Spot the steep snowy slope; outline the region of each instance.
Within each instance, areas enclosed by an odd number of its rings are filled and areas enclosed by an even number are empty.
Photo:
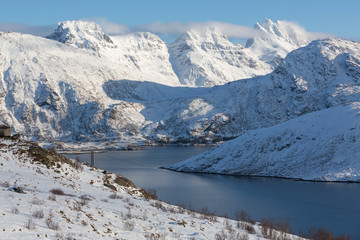
[[[309,180],[338,181],[360,181],[360,101],[342,106],[331,108],[317,112],[310,113],[278,125],[268,128],[263,128],[247,132],[241,136],[225,143],[202,154],[168,167],[176,171],[199,172],[246,175],[297,178]]]
[[[181,36],[173,43],[168,45],[171,58],[170,59],[181,83],[185,85],[194,86],[210,86],[221,85],[225,83],[240,79],[252,77],[256,75],[263,75],[271,71],[270,66],[259,61],[246,53],[241,45],[235,45],[224,35],[218,33],[216,29],[207,29],[203,31],[189,31]]]
[[[189,137],[194,139],[201,138],[214,139],[238,136],[248,130],[271,126],[302,115],[311,112],[355,101],[360,101],[359,75],[360,71],[360,44],[353,42],[337,39],[328,39],[314,42],[289,54],[273,73],[265,76],[233,82],[225,85],[213,88],[201,95],[197,94],[192,97],[169,103],[167,111],[174,111],[168,119],[163,118],[163,126],[157,130],[178,136],[188,139]]]
[[[245,48],[239,44],[235,45],[224,35],[220,34],[216,28],[211,28],[200,30],[191,30],[181,36],[173,43],[169,44],[170,59],[181,83],[186,85],[195,86],[210,86],[221,85],[236,80],[243,79],[266,74],[271,72],[289,52],[306,45],[318,37],[293,23],[282,21],[273,22],[269,19],[265,19],[262,25],[257,23],[254,27],[259,33],[257,37],[248,40]]]
[[[125,35],[108,37],[98,24],[92,22],[76,21],[66,21],[58,23],[58,28],[48,38],[102,57],[106,61],[111,61],[116,71],[122,70],[123,78],[141,81],[150,81],[168,85],[180,85],[179,81],[176,76],[169,61],[169,57],[168,50],[165,43],[156,35],[149,33],[136,33]]]
[[[132,71],[139,74],[138,75],[128,79],[150,81],[168,85],[176,86],[180,85],[179,79],[174,72],[169,60],[170,56],[169,57],[168,49],[165,42],[164,42],[157,36],[151,33],[133,33],[125,35],[111,37],[118,48],[115,50],[111,50],[106,53],[106,56],[118,63],[121,57],[124,58],[127,66],[136,66]],[[117,57],[119,60],[116,60]]]
[[[122,128],[130,124],[134,126],[143,122],[143,117],[137,113],[143,108],[140,104],[125,103],[121,101],[112,101],[102,89],[102,84],[111,79],[122,79],[126,74],[113,63],[93,54],[47,39],[14,33],[1,33],[0,38],[0,110],[3,115],[1,121],[12,125],[15,131],[29,137],[32,136],[36,139],[45,139],[80,140],[86,135],[91,134],[95,136],[109,138],[116,136],[118,131],[111,128],[112,124],[108,117],[112,107],[112,116],[119,114],[124,107],[132,113],[122,117]]]
[[[293,23],[284,21],[279,21],[273,22],[269,19],[265,19],[261,25],[257,22],[253,28],[259,31],[259,36],[248,40],[246,44],[246,48],[247,52],[259,60],[267,63],[274,67],[278,65],[283,58],[285,58],[288,53],[300,47],[302,47],[319,37],[306,31],[306,30],[299,26]]]

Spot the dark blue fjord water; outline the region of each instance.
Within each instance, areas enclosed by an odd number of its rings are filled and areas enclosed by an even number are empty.
[[[300,230],[307,231],[311,226],[323,227],[337,234],[351,234],[353,239],[360,239],[360,183],[318,183],[269,178],[257,178],[202,174],[179,173],[161,169],[159,167],[180,161],[209,149],[208,147],[186,147],[168,146],[166,147],[150,147],[144,150],[132,151],[111,151],[100,153],[95,153],[95,166],[115,173],[119,173],[133,181],[139,187],[156,189],[160,200],[174,204],[179,204],[191,207],[198,210],[205,207],[219,215],[227,215],[233,218],[236,211],[243,210],[250,214],[254,220],[259,221],[262,217],[289,221],[295,234]],[[90,162],[90,154],[80,154],[78,155],[65,155],[71,158],[78,156],[83,162]]]

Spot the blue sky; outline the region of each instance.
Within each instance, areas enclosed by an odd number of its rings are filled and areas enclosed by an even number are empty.
[[[274,20],[285,20],[295,22],[310,31],[328,33],[341,37],[360,41],[360,12],[360,1],[352,0],[335,1],[331,0],[304,0],[300,1],[286,0],[249,0],[245,1],[225,0],[219,1],[187,0],[175,1],[169,0],[151,1],[140,0],[136,1],[104,0],[100,1],[86,0],[14,0],[1,2],[0,24],[13,23],[18,23],[30,25],[55,25],[58,21],[85,19],[100,19],[132,27],[156,22],[167,23],[178,22],[187,23],[213,21],[230,23],[252,27],[257,22],[262,22],[265,17]]]

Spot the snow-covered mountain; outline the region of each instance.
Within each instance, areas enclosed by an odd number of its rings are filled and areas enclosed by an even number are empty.
[[[79,21],[65,21],[59,23],[57,29],[50,35],[46,38],[52,39],[71,46],[78,48],[83,48],[91,51],[96,52],[100,51],[100,48],[115,48],[117,47],[110,38],[107,34],[105,34],[99,25],[93,22]]]
[[[248,40],[246,49],[239,44],[235,45],[216,28],[211,28],[191,30],[180,36],[175,42],[167,44],[154,34],[148,33],[134,33],[118,36],[109,36],[103,32],[100,26],[92,22],[74,21],[60,22],[57,29],[47,38],[52,39],[106,58],[117,64],[119,68],[123,69],[127,79],[153,81],[168,85],[183,85],[195,87],[210,87],[241,79],[249,78],[270,73],[285,56],[291,51],[310,42],[307,32],[296,25],[282,21],[274,23],[267,19],[262,25],[256,24],[255,28],[260,32],[259,37]]]
[[[168,45],[155,35],[148,33],[134,33],[121,36],[109,37],[95,24],[73,21],[59,24],[59,28],[48,39],[17,33],[0,33],[0,103],[1,121],[13,126],[14,131],[36,140],[46,141],[77,142],[100,141],[112,144],[107,147],[117,147],[138,141],[192,142],[213,141],[236,137],[249,130],[271,126],[308,113],[358,100],[359,58],[360,47],[358,43],[337,39],[315,41],[305,47],[293,51],[277,67],[274,72],[267,75],[242,80],[211,88],[194,88],[197,84],[208,86],[221,83],[214,78],[221,76],[234,76],[240,73],[235,70],[256,74],[256,69],[250,62],[258,62],[261,67],[265,63],[247,54],[248,49],[232,44],[225,36],[209,30],[202,33],[188,32],[172,44]],[[191,72],[196,75],[192,80],[189,76]],[[203,68],[203,74],[194,73]],[[215,75],[222,70],[227,73]],[[189,62],[186,68],[182,61]],[[186,74],[188,82],[183,79]],[[207,81],[198,82],[200,78]]]
[[[208,86],[221,85],[239,79],[249,78],[258,75],[263,75],[272,71],[270,66],[247,54],[243,46],[234,44],[228,40],[227,36],[221,34],[215,29],[206,29],[203,31],[189,31],[180,36],[174,43],[169,44],[170,60],[179,79],[182,84],[192,86]]]
[[[287,54],[292,51],[298,48],[306,45],[317,38],[319,37],[308,32],[300,26],[294,23],[285,21],[278,21],[274,22],[269,19],[265,19],[261,25],[258,23],[255,24],[254,29],[258,30],[259,34],[255,37],[248,40],[245,46],[247,50],[251,55],[264,62],[269,64],[275,68]]]
[[[249,131],[237,138],[216,147],[202,154],[173,165],[166,168],[178,171],[245,175],[282,177],[326,181],[360,181],[360,102],[355,102],[350,104],[310,113],[277,125],[267,128],[262,128]]]
[[[169,54],[166,44],[156,35],[149,33],[136,33],[118,36],[114,36],[110,37],[106,35],[98,24],[92,22],[74,21],[66,21],[59,23],[57,28],[54,33],[47,37],[48,38],[65,44],[72,47],[81,49],[94,55],[101,57],[103,62],[111,62],[113,70],[121,73],[123,79],[128,79],[140,81],[150,81],[168,85],[180,85],[179,81],[176,76],[169,61]]]
[[[230,122],[217,128],[218,132],[238,130],[239,137],[207,152],[178,164],[167,167],[174,170],[215,173],[268,176],[275,176],[305,179],[309,180],[342,181],[360,181],[358,140],[360,136],[359,117],[360,85],[360,44],[353,42],[337,39],[329,39],[320,41],[314,41],[307,46],[291,52],[272,74],[254,79],[235,82],[218,88],[224,90],[230,85],[232,90],[227,91],[230,96],[239,95],[222,103],[240,110],[232,114],[222,112],[235,122],[235,126]],[[214,95],[207,99],[215,99]]]

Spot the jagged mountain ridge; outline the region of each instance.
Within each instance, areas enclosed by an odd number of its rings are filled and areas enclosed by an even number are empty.
[[[260,60],[271,65],[271,66],[276,67],[287,54],[292,51],[300,47],[302,47],[310,43],[311,41],[317,38],[311,34],[307,33],[306,30],[295,24],[284,21],[278,21],[274,22],[269,19],[265,19],[261,26],[258,22],[254,25],[254,29],[259,30],[259,35],[255,37],[247,40],[245,47],[254,56]]]
[[[196,86],[206,86],[210,87],[215,85],[219,85],[236,80],[252,77],[258,75],[263,75],[271,71],[271,67],[255,58],[251,57],[241,45],[235,45],[228,40],[227,36],[221,34],[214,30],[207,29],[203,32],[189,31],[178,38],[175,42],[168,45],[172,63],[181,83],[185,85]]]
[[[154,73],[159,65],[167,69],[172,67],[163,63],[162,58],[171,57],[166,50],[166,44],[155,35],[145,33],[133,34],[121,40],[112,38],[116,48],[100,47],[97,54],[92,50],[70,46],[52,40],[14,33],[4,33],[0,36],[1,46],[1,91],[0,110],[4,116],[3,121],[12,125],[15,131],[38,140],[83,141],[132,141],[146,140],[179,141],[218,140],[235,137],[249,130],[276,124],[312,111],[316,111],[341,104],[358,97],[356,83],[359,72],[358,43],[335,39],[315,42],[290,54],[271,75],[238,81],[214,88],[190,88],[180,84],[174,74],[173,82],[165,73],[158,73],[160,77],[147,82],[141,66],[151,67]],[[145,57],[138,57],[140,70],[134,65],[131,69],[126,63],[116,59],[123,57],[113,54],[111,59],[106,53],[123,47],[134,56],[146,49]],[[153,54],[158,55],[159,62],[150,60]],[[120,47],[119,42],[129,42]]]
[[[255,27],[260,26],[262,35],[253,39],[251,47],[245,48],[239,44],[236,45],[229,41],[226,35],[221,34],[219,29],[213,28],[207,28],[200,30],[190,30],[179,37],[175,42],[167,44],[154,34],[148,33],[134,33],[117,36],[109,36],[104,33],[99,25],[91,22],[75,21],[67,21],[59,23],[58,28],[48,38],[82,49],[109,59],[118,64],[120,68],[127,70],[128,75],[127,79],[153,81],[169,85],[182,85],[198,87],[209,87],[226,83],[232,81],[266,74],[271,72],[281,59],[285,57],[287,53],[310,42],[309,38],[304,33],[302,37],[295,34],[288,34],[295,31],[289,23],[279,21],[274,23],[266,18],[262,27],[257,23]],[[268,30],[272,26],[282,30],[282,34]],[[266,52],[262,45],[266,44]]]

